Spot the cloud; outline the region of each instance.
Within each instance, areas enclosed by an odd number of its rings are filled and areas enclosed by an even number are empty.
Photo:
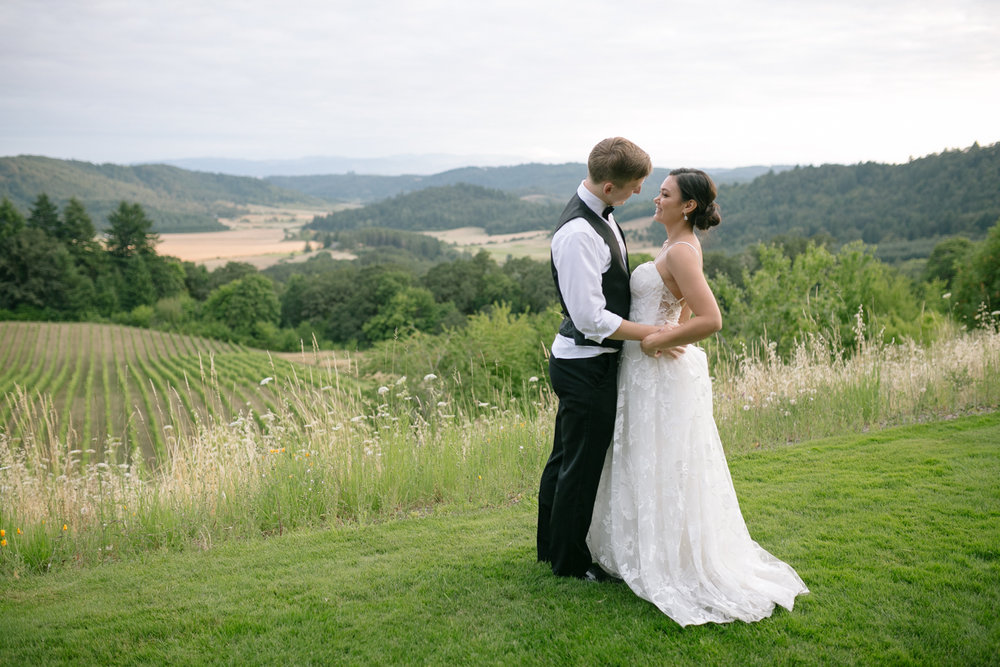
[[[319,154],[370,156],[428,152],[512,154],[536,159],[581,160],[595,140],[615,133],[632,137],[655,154],[708,167],[755,163],[889,160],[998,139],[992,112],[1000,101],[1000,9],[995,2],[809,2],[738,0],[678,4],[642,0],[624,5],[594,0],[484,3],[386,0],[363,2],[164,2],[6,0],[0,6],[0,60],[0,155],[27,152],[94,160],[127,161],[211,155],[264,159]]]

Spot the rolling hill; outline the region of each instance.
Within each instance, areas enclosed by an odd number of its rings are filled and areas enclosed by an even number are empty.
[[[302,193],[284,189],[259,179],[189,171],[165,165],[122,166],[113,164],[100,164],[35,156],[0,157],[0,197],[7,197],[19,210],[27,212],[39,194],[45,192],[61,209],[72,196],[82,202],[98,228],[103,227],[107,216],[122,200],[139,203],[154,222],[156,232],[209,231],[225,229],[216,219],[221,216],[232,216],[241,206],[254,205],[324,208],[327,203]]]

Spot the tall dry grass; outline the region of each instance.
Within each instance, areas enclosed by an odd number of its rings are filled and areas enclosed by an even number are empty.
[[[521,495],[533,493],[549,450],[555,401],[544,380],[532,378],[518,391],[498,390],[491,396],[475,398],[459,384],[446,391],[441,379],[429,375],[416,382],[381,374],[369,392],[355,389],[372,378],[344,377],[336,364],[306,369],[302,373],[324,373],[324,378],[262,378],[260,382],[277,384],[281,407],[262,414],[246,411],[232,421],[204,420],[195,432],[163,426],[168,457],[153,470],[109,436],[103,461],[78,448],[72,431],[58,440],[52,401],[19,388],[13,397],[21,424],[35,424],[16,437],[0,430],[0,525],[7,539],[0,551],[0,568],[15,572],[25,568],[43,570],[63,562],[95,562],[153,548],[208,548],[216,541],[234,537],[252,539],[301,526],[376,520],[419,513],[433,506],[480,506],[517,501]],[[768,344],[714,364],[715,410],[723,442],[730,453],[825,436],[997,408],[1000,403],[1000,334],[995,327],[968,332],[950,328],[929,348],[860,336],[858,348],[846,354],[835,340],[816,336],[801,343],[789,361],[782,361]]]

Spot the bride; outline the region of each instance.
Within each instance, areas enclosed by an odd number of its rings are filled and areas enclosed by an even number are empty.
[[[630,279],[632,298],[630,320],[664,325],[641,342],[626,342],[622,354],[614,435],[605,463],[587,541],[594,558],[606,571],[623,579],[637,595],[649,601],[681,625],[759,620],[770,615],[777,603],[791,611],[796,596],[809,591],[794,570],[753,542],[744,523],[712,412],[712,393],[705,352],[692,344],[721,329],[721,313],[703,273],[701,247],[694,229],[708,229],[721,221],[714,182],[703,171],[677,168],[664,181],[655,202],[655,219],[666,227],[668,239],[654,261],[637,266]],[[675,359],[659,351],[687,344],[686,353]]]

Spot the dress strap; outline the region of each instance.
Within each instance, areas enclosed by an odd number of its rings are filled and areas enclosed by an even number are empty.
[[[675,243],[667,246],[666,253],[669,253],[669,250],[676,245],[684,244],[692,248],[697,254],[698,250],[693,244],[685,241],[679,241]]]

